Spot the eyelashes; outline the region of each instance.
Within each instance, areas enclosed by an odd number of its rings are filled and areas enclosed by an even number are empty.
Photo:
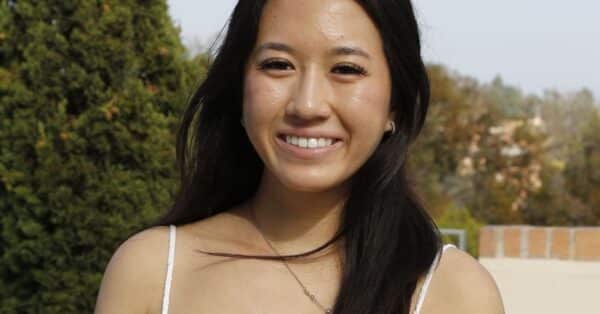
[[[344,75],[353,75],[366,76],[368,73],[365,68],[359,65],[350,63],[341,63],[333,67],[331,71],[332,73]],[[279,59],[269,59],[264,61],[259,64],[259,69],[265,71],[289,71],[294,69],[293,65],[287,61]]]
[[[291,70],[294,68],[293,67],[289,62],[281,60],[275,59],[270,59],[265,61],[264,61],[259,64],[259,69],[262,70]]]
[[[341,64],[334,67],[333,71],[334,73],[345,74],[352,74],[364,76],[368,74],[365,68],[361,66],[354,64]]]

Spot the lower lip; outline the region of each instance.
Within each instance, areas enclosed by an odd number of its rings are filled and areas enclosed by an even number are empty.
[[[276,141],[279,147],[280,147],[286,152],[299,159],[308,160],[317,159],[322,158],[333,152],[337,150],[343,145],[343,141],[339,140],[331,145],[329,146],[317,148],[304,148],[293,145],[288,143],[280,137],[276,137]]]

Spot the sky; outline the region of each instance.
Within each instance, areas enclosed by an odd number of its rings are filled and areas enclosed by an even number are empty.
[[[461,74],[474,77],[483,82],[488,82],[500,75],[505,83],[518,87],[527,93],[541,94],[546,89],[551,88],[566,92],[589,88],[594,94],[596,99],[600,99],[600,1],[579,0],[413,0],[422,35],[423,55],[426,62],[440,63]],[[181,29],[184,42],[189,45],[208,44],[225,24],[237,0],[168,0],[171,17]]]

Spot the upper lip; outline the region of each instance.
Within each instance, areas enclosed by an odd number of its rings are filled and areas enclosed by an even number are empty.
[[[298,129],[296,130],[286,130],[278,132],[278,136],[292,136],[308,138],[329,138],[337,140],[341,140],[342,138],[341,136],[337,135],[332,132],[315,130],[308,130]]]

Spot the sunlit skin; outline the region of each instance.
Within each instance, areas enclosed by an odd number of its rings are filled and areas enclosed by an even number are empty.
[[[266,166],[259,190],[252,203],[263,228],[274,238],[296,239],[311,229],[312,240],[297,248],[309,249],[327,240],[336,231],[336,218],[348,192],[348,181],[372,154],[386,131],[390,130],[393,115],[390,111],[391,79],[379,32],[364,10],[352,0],[313,0],[307,1],[279,0],[268,1],[264,9],[254,50],[247,63],[244,88],[243,119],[248,136]],[[276,138],[282,134],[324,134],[339,140],[334,150],[318,158],[300,158],[283,148]]]

